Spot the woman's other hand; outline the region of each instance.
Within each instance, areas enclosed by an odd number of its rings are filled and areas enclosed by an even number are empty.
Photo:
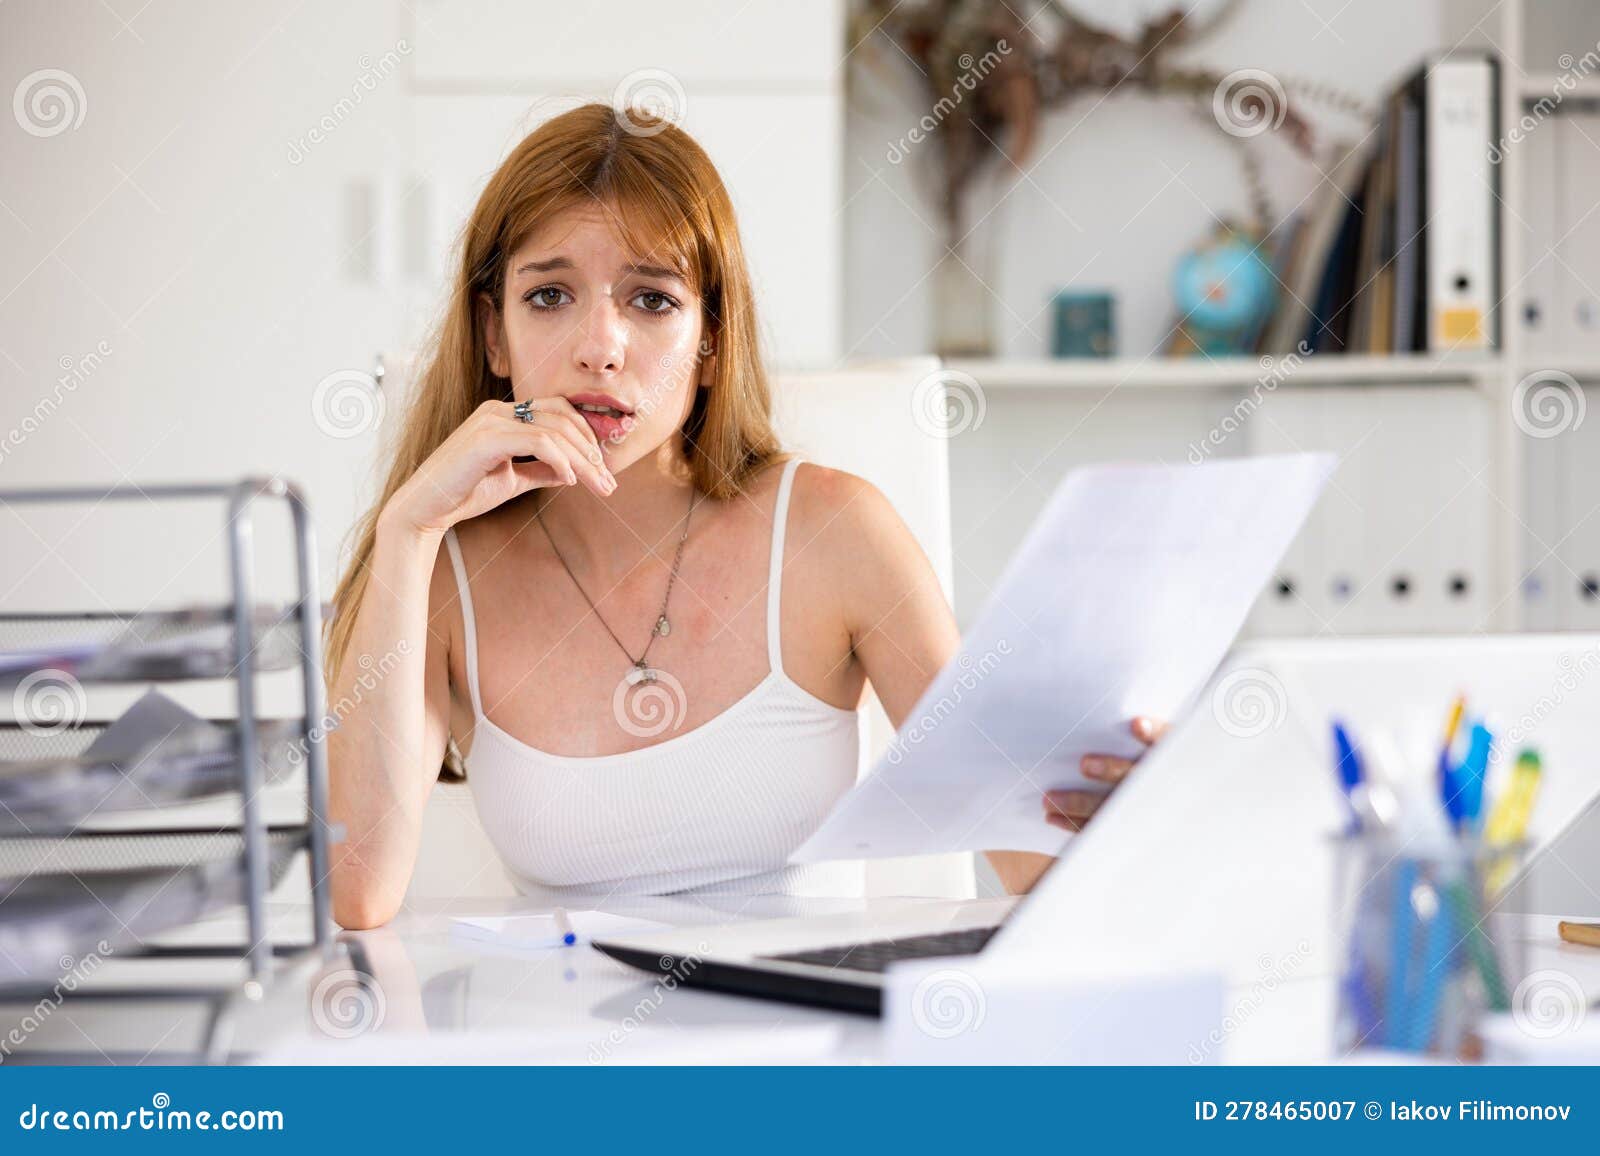
[[[1043,797],[1043,806],[1047,823],[1066,831],[1077,832],[1082,828],[1135,766],[1140,755],[1132,759],[1100,754],[1086,754],[1081,761],[1081,771],[1096,787],[1047,791]],[[1130,722],[1130,730],[1134,737],[1148,749],[1166,733],[1167,723],[1144,716],[1137,716]]]

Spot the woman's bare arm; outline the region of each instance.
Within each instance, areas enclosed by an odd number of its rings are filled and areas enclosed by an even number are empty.
[[[444,755],[449,729],[448,636],[436,606],[441,585],[433,580],[442,563],[441,534],[388,524],[381,517],[371,560],[371,576],[350,639],[329,692],[330,712],[342,721],[328,738],[331,819],[344,825],[346,838],[331,849],[333,916],[341,926],[353,929],[374,927],[389,921],[400,908],[419,850],[423,812]]]

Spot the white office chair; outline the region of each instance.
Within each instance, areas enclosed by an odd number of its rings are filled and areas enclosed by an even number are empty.
[[[947,441],[918,426],[916,406],[937,406],[941,400],[930,395],[930,378],[940,367],[935,357],[867,363],[836,371],[783,374],[775,380],[775,420],[784,445],[816,463],[856,474],[877,486],[892,502],[929,557],[948,601],[952,596],[953,567]],[[425,814],[421,850],[407,898],[498,897],[516,892],[477,818],[467,787],[442,783],[435,788]],[[847,880],[840,893],[969,897],[977,890],[971,853],[905,860],[880,860],[844,869],[832,877]],[[895,733],[870,687],[862,707],[860,774],[867,773]]]
[[[785,445],[815,463],[855,474],[874,484],[890,500],[931,561],[946,598],[953,605],[953,565],[948,438],[937,434],[943,397],[937,357],[920,357],[855,364],[844,370],[782,374],[775,383],[775,421]],[[930,895],[965,899],[976,894],[973,855],[965,853],[903,860],[875,860],[865,864],[864,895]],[[869,772],[896,733],[870,685],[862,707],[860,776]]]

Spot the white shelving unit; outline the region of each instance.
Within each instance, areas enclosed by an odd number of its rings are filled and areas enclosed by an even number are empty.
[[[1015,360],[951,359],[945,368],[969,375],[986,390],[1041,389],[1071,389],[1097,391],[1120,389],[1247,390],[1273,371],[1285,369],[1285,378],[1301,384],[1366,386],[1392,384],[1485,383],[1505,373],[1502,357],[1438,357],[1420,354],[1388,356],[1311,356],[1298,359],[1292,366],[1284,366],[1289,359],[1265,356],[1260,358],[1192,359],[1163,358],[1087,360]]]
[[[1428,386],[1454,387],[1436,403],[1442,415],[1466,403],[1475,411],[1462,422],[1473,434],[1456,455],[1484,468],[1481,486],[1472,493],[1477,530],[1488,543],[1460,554],[1482,560],[1480,609],[1462,616],[1458,626],[1441,625],[1437,616],[1417,630],[1517,630],[1548,628],[1549,616],[1530,612],[1523,582],[1540,549],[1529,541],[1553,541],[1533,534],[1527,490],[1529,452],[1552,452],[1518,426],[1514,402],[1520,381],[1542,371],[1558,370],[1583,383],[1600,383],[1600,353],[1589,351],[1566,356],[1528,349],[1520,320],[1525,270],[1542,255],[1523,252],[1528,204],[1525,148],[1508,147],[1500,163],[1501,226],[1500,230],[1501,294],[1498,350],[1468,355],[1312,356],[1289,358],[1168,359],[1160,357],[1069,360],[955,359],[946,368],[968,376],[981,388],[990,419],[1005,429],[980,453],[1005,455],[1008,436],[1017,443],[1016,459],[1038,453],[1036,445],[1069,460],[1106,453],[1147,455],[1154,444],[1168,461],[1182,456],[1169,451],[1175,435],[1263,390],[1280,396],[1308,390],[1324,397],[1348,391],[1351,411],[1368,405],[1373,415],[1402,413],[1393,468],[1369,484],[1374,491],[1391,485],[1402,518],[1406,486],[1429,471],[1433,454],[1440,472],[1460,470],[1438,443],[1427,441]],[[1507,0],[1461,47],[1494,50],[1500,59],[1500,121],[1502,134],[1561,81],[1551,62],[1523,71],[1526,0]],[[1005,530],[978,530],[964,546],[957,509],[958,569],[966,569],[976,592],[990,579],[982,558],[1006,547]],[[1562,88],[1564,105],[1579,108],[1600,97],[1599,71]],[[1043,434],[1030,443],[1031,427],[1053,424],[1080,428],[1073,449],[1063,449]],[[1347,618],[1352,633],[1412,630],[1401,613],[1358,625]],[[1546,563],[1564,599],[1589,571],[1568,575],[1569,563]],[[970,522],[1004,521],[1010,514],[990,512],[995,492],[971,503]],[[1147,415],[1157,435],[1139,444],[1123,431]],[[1403,426],[1415,422],[1416,450],[1406,462]],[[1578,60],[1595,45],[1574,33],[1572,54]],[[1038,493],[1018,482],[1012,499],[1025,504]],[[1582,604],[1579,618],[1600,617],[1600,603]],[[1382,501],[1372,503],[1372,517],[1388,517],[1391,510]],[[979,485],[976,456],[965,480]],[[1355,579],[1388,582],[1389,575],[1376,572]],[[1225,452],[1242,452],[1243,436]],[[962,469],[959,442],[952,467]]]

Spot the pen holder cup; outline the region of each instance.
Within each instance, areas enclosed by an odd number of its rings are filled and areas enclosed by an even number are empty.
[[[1339,1056],[1367,1050],[1405,1051],[1454,1060],[1474,1060],[1482,1054],[1477,1024],[1486,1014],[1510,1009],[1514,989],[1525,973],[1525,945],[1512,916],[1495,911],[1495,901],[1523,863],[1525,844],[1488,848],[1477,837],[1461,837],[1422,852],[1389,836],[1353,834],[1336,839],[1336,912],[1345,945],[1340,957],[1335,1041]]]

